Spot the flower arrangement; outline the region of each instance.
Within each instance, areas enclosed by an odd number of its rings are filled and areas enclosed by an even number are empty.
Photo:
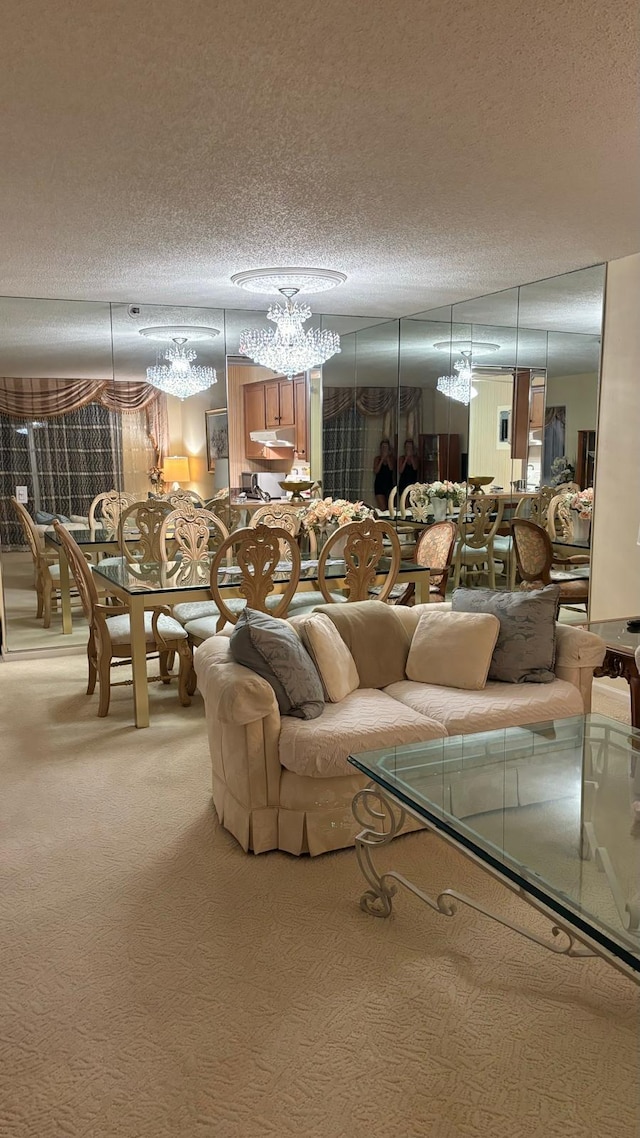
[[[314,501],[303,516],[302,523],[306,529],[324,530],[332,524],[342,526],[355,521],[361,521],[372,516],[372,510],[360,501],[354,503],[343,499],[333,500],[330,496],[322,500]]]
[[[448,501],[455,505],[460,505],[465,498],[467,493],[466,484],[447,480],[417,485],[413,488],[411,497],[416,505],[422,506],[430,504],[435,499]]]
[[[588,488],[575,493],[566,493],[563,497],[564,504],[569,508],[578,512],[579,517],[584,520],[590,520],[592,515],[594,494],[593,488]]]
[[[163,472],[161,467],[154,465],[147,473],[150,481],[153,486],[160,491],[162,491],[164,484]]]
[[[551,467],[552,476],[549,483],[553,486],[560,486],[566,483],[573,481],[575,474],[575,466],[571,464],[566,456],[561,456],[553,460]]]

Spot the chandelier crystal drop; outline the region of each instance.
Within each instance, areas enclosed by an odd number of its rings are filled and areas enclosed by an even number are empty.
[[[266,318],[276,325],[275,330],[245,329],[240,336],[239,352],[254,362],[290,379],[295,375],[321,364],[341,351],[339,334],[328,330],[310,329],[305,331],[302,326],[311,316],[311,308],[305,304],[297,304],[293,299],[298,289],[279,289],[285,297],[285,303],[269,306]]]
[[[183,400],[208,389],[211,385],[217,382],[216,370],[207,366],[193,366],[193,362],[197,357],[195,351],[186,348],[187,339],[183,337],[176,337],[172,340],[175,347],[169,347],[163,354],[163,358],[169,363],[147,368],[147,379],[149,383],[165,393]]]
[[[478,395],[477,389],[472,386],[472,369],[470,359],[466,358],[454,362],[455,375],[442,376],[437,379],[437,390],[444,395],[465,405]]]

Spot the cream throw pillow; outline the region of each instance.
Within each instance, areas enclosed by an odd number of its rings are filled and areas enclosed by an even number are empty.
[[[406,666],[407,677],[414,681],[459,689],[480,690],[485,687],[493,652],[500,629],[500,620],[491,614],[442,612],[434,605],[423,612],[414,633]]]
[[[352,654],[342,639],[336,627],[326,615],[314,612],[306,619],[302,630],[303,638],[321,679],[326,698],[329,702],[337,703],[359,687],[360,679]]]

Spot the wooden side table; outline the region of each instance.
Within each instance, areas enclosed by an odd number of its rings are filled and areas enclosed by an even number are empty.
[[[633,727],[640,729],[640,675],[635,658],[636,648],[640,647],[640,634],[627,631],[627,618],[619,620],[611,620],[599,622],[590,622],[586,627],[605,641],[607,648],[603,664],[593,672],[596,677],[623,678],[627,681],[630,691],[631,713],[631,722]]]

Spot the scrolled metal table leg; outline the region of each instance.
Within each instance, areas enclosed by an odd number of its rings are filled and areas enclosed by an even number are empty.
[[[364,827],[355,840],[356,856],[361,871],[370,888],[361,895],[360,907],[372,916],[387,917],[392,913],[392,898],[397,890],[397,885],[386,883],[392,879],[388,874],[379,875],[373,862],[372,852],[375,848],[386,845],[401,831],[405,821],[405,812],[400,806],[386,798],[378,787],[371,784],[355,794],[352,804],[352,811],[357,822]]]

